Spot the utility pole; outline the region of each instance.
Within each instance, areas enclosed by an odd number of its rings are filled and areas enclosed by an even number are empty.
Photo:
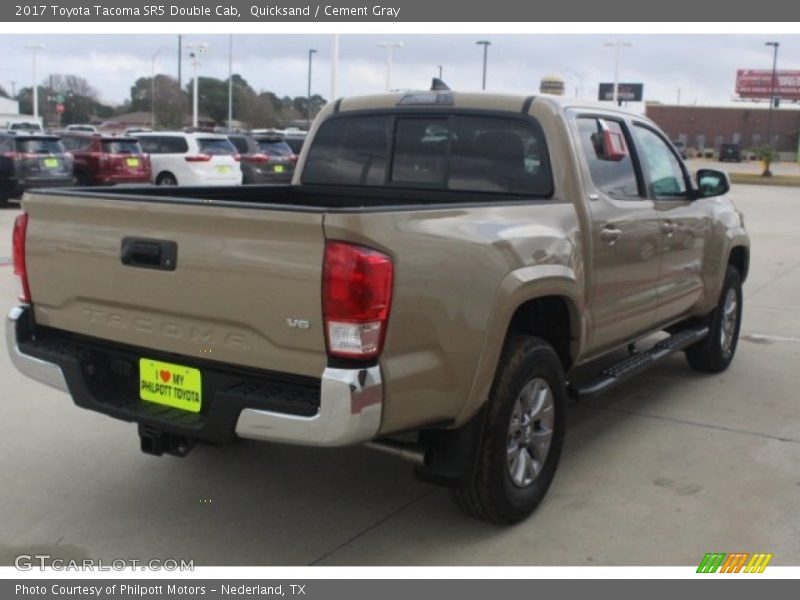
[[[35,120],[39,118],[38,99],[37,64],[37,52],[45,47],[44,45],[39,43],[31,43],[24,46],[32,51],[32,81],[33,79],[32,92],[33,114]]]
[[[491,45],[491,42],[486,40],[476,41],[477,45],[483,45],[483,63],[482,86],[482,90],[486,90],[487,68],[488,46]]]
[[[183,91],[182,90],[182,35],[178,35],[178,63],[177,67],[178,67],[177,75],[179,90]]]
[[[777,59],[779,45],[779,42],[766,42],[764,45],[773,47],[773,63],[770,82],[770,91],[769,106],[767,126],[767,144],[772,148],[772,120],[773,106],[775,102],[775,85],[776,81]]]
[[[438,69],[438,73],[439,73],[438,77],[441,81],[443,74],[443,66],[441,65],[437,65]]]
[[[12,80],[8,80],[11,86],[11,95],[12,99],[16,99],[16,90],[15,85],[16,87],[16,81]]]
[[[227,124],[228,130],[231,130],[233,118],[233,94],[232,71],[232,51],[233,45],[232,38],[232,34],[229,34],[229,60],[228,105],[228,122]]]
[[[339,56],[339,34],[335,34],[334,33],[332,43],[331,72],[331,88],[330,101],[335,101],[337,98],[337,75]]]
[[[311,120],[311,93],[312,71],[312,59],[313,55],[317,52],[315,49],[309,49],[308,54],[308,76],[307,99],[306,115],[307,119],[307,130],[311,129],[310,128]]]
[[[619,74],[619,63],[620,47],[631,47],[633,44],[626,42],[620,42],[615,42],[604,43],[605,46],[614,48],[614,73],[613,94],[612,99],[614,104],[620,106],[621,104],[618,96]]]

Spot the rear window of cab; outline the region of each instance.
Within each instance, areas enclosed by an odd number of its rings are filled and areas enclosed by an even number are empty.
[[[547,197],[552,194],[553,183],[543,133],[538,123],[534,119],[458,114],[404,115],[359,115],[335,117],[323,123],[312,142],[302,177],[303,183],[325,185],[380,186]]]

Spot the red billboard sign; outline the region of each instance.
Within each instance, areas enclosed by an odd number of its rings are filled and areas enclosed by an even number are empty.
[[[736,93],[742,98],[754,98],[767,99],[772,95],[788,100],[800,100],[800,71],[780,70],[776,71],[774,86],[774,92],[772,88],[772,70],[737,70]]]

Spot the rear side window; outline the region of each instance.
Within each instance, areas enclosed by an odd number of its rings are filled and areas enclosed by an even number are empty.
[[[383,185],[387,181],[392,187],[417,187],[425,189],[504,193],[534,196],[549,196],[552,192],[552,180],[542,132],[537,122],[513,118],[444,115],[440,116],[364,117],[345,117],[329,121],[322,126],[309,152],[303,179],[307,183],[366,185]],[[388,176],[386,152],[391,140],[392,152]]]
[[[385,184],[386,158],[390,120],[388,116],[362,116],[331,119],[324,123],[314,140],[308,155],[303,175],[303,183],[316,184],[367,186],[379,186]]]
[[[15,144],[17,152],[35,154],[61,154],[65,151],[60,141],[56,139],[45,139],[30,138],[28,139],[17,139]]]
[[[221,155],[232,155],[236,154],[236,149],[231,142],[226,139],[200,138],[197,140],[200,153],[214,156]]]
[[[137,155],[142,153],[142,150],[138,142],[131,140],[111,140],[109,141],[103,141],[102,144],[103,152],[113,154],[133,154]]]
[[[151,154],[156,154],[160,153],[160,137],[154,136],[144,136],[138,138],[141,149],[145,152]]]
[[[185,138],[177,136],[143,136],[139,138],[140,147],[143,151],[150,154],[184,154],[188,152],[188,144]]]
[[[281,140],[259,140],[258,144],[261,151],[269,155],[276,156],[289,156],[294,153],[287,143]]]
[[[592,181],[597,188],[606,194],[615,198],[627,200],[641,200],[641,195],[635,169],[629,152],[620,160],[612,160],[605,157],[602,132],[604,123],[612,132],[624,135],[621,124],[616,121],[591,117],[581,117],[577,121],[581,146],[588,164]]]

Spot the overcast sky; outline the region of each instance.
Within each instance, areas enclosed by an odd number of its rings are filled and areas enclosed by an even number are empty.
[[[764,45],[764,41],[780,41],[778,69],[800,69],[800,35],[541,35],[418,35],[341,35],[338,96],[379,92],[386,88],[386,50],[376,44],[383,41],[403,41],[404,47],[396,49],[392,72],[392,88],[429,88],[431,77],[438,73],[437,65],[443,65],[444,80],[455,90],[480,90],[482,65],[482,48],[474,43],[479,39],[490,39],[487,90],[528,94],[537,93],[542,75],[556,74],[565,78],[568,95],[574,96],[581,87],[584,98],[596,99],[598,82],[613,80],[613,48],[604,47],[604,42],[621,41],[633,44],[620,50],[620,82],[644,82],[645,99],[675,104],[680,89],[681,104],[728,105],[733,103],[736,68],[771,69],[772,49]],[[51,72],[84,76],[97,89],[103,101],[116,104],[126,99],[136,78],[150,75],[153,54],[160,49],[155,70],[177,76],[177,36],[155,35],[2,35],[0,41],[4,56],[0,68],[0,84],[10,92],[12,79],[18,87],[31,85],[31,55],[24,45],[36,42],[46,45],[38,54],[38,71],[41,81]],[[277,35],[234,35],[233,71],[242,75],[257,91],[270,90],[281,96],[305,95],[308,75],[308,48],[314,48],[312,92],[330,97],[332,36],[305,34]],[[202,76],[228,77],[228,35],[185,35],[184,43],[206,42],[210,45],[199,71]],[[187,57],[183,69],[184,84],[191,78],[191,66]]]

